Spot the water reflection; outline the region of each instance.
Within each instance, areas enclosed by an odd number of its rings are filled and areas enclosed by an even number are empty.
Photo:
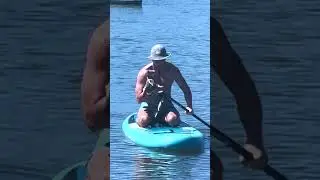
[[[175,179],[178,177],[190,177],[192,168],[196,164],[192,164],[189,160],[193,158],[192,156],[188,156],[184,155],[182,156],[170,154],[166,154],[155,152],[146,152],[148,153],[138,154],[133,157],[135,164],[135,172],[134,177],[139,180],[152,179]],[[176,168],[178,167],[184,167],[182,168]]]

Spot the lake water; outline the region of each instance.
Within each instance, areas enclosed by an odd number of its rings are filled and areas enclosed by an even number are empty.
[[[184,115],[182,110],[177,107],[180,111],[184,120],[204,133],[205,137],[205,148],[203,153],[199,155],[182,156],[178,155],[170,155],[163,153],[156,153],[134,145],[124,137],[121,127],[122,121],[131,113],[137,111],[139,106],[135,99],[134,91],[137,73],[145,64],[149,63],[147,57],[150,53],[150,49],[154,44],[159,43],[166,45],[168,51],[172,52],[171,62],[178,66],[189,85],[193,94],[193,100],[195,113],[209,122],[210,114],[209,110],[210,100],[210,86],[208,83],[210,80],[209,45],[209,1],[205,0],[199,1],[171,1],[167,0],[159,2],[150,0],[144,2],[142,7],[111,6],[111,138],[111,179],[185,179],[210,179],[210,173],[209,171],[210,165],[209,137],[210,133],[206,127],[195,119],[190,116]],[[173,97],[181,103],[185,104],[183,93],[174,83],[173,92]]]

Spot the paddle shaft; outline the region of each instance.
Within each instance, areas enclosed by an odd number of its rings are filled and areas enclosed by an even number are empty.
[[[227,146],[231,147],[234,151],[241,155],[248,160],[253,160],[253,155],[236,142],[220,131],[216,128],[210,125],[206,122],[193,113],[192,112],[192,116],[210,128],[211,132],[218,140],[222,142]],[[287,178],[283,175],[278,172],[273,168],[269,165],[266,165],[264,168],[264,172],[268,175],[272,177],[277,180],[287,180]],[[168,98],[180,107],[186,111],[189,111],[185,107],[175,100],[173,98],[166,96]]]

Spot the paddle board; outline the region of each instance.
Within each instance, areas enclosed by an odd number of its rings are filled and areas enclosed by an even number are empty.
[[[203,148],[204,140],[203,135],[200,131],[186,123],[182,121],[180,125],[177,127],[164,126],[158,127],[153,127],[143,128],[138,125],[136,121],[137,119],[137,113],[132,113],[124,119],[122,124],[122,128],[124,135],[137,145],[148,148],[157,148],[169,150],[185,151],[194,150],[200,150]]]

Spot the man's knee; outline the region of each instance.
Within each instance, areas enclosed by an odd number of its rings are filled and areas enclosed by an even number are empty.
[[[165,121],[170,125],[173,126],[177,126],[180,122],[179,114],[173,112],[169,112],[167,116],[166,117]]]
[[[147,127],[149,125],[150,121],[150,119],[147,114],[141,114],[138,118],[137,124],[141,127]]]

